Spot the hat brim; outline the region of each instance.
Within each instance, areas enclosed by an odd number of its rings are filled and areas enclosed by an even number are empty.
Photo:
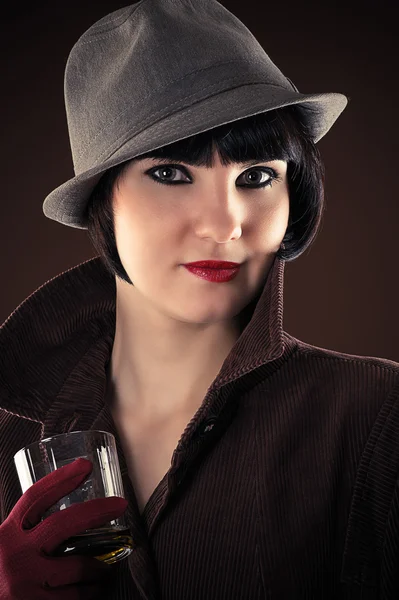
[[[173,114],[154,122],[144,130],[134,135],[127,132],[118,149],[113,151],[107,158],[100,163],[68,180],[50,193],[43,202],[43,213],[49,218],[71,227],[87,230],[87,221],[86,206],[91,193],[101,177],[109,168],[147,152],[219,126],[264,112],[290,105],[299,104],[304,107],[312,133],[314,142],[318,142],[328,131],[347,105],[348,100],[345,95],[338,93],[303,94],[267,84],[257,83],[237,87],[214,95],[182,109]]]

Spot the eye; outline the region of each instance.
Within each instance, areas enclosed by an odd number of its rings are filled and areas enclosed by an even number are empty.
[[[273,181],[277,181],[281,179],[281,178],[275,170],[271,168],[266,168],[256,167],[244,172],[239,178],[243,178],[250,183],[254,185],[246,185],[243,187],[257,187],[261,188],[263,187],[272,186]]]
[[[176,166],[172,165],[167,165],[149,170],[148,174],[155,182],[167,185],[174,185],[178,184],[185,183],[185,181],[181,179],[174,179],[173,175],[177,172],[181,174],[187,173],[186,170],[181,167]],[[154,175],[159,172],[161,176]]]
[[[146,172],[155,182],[164,185],[178,185],[186,183],[192,183],[185,168],[177,165],[164,165],[164,166],[153,168]],[[256,167],[246,171],[237,179],[244,178],[247,182],[238,187],[255,188],[261,188],[269,186],[272,186],[273,181],[279,181],[282,179],[275,170],[269,167]],[[180,174],[178,179],[174,178],[175,173]],[[182,179],[181,175],[185,175],[187,179]],[[157,174],[158,171],[160,175]]]

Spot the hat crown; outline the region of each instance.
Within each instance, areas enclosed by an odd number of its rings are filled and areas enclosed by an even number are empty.
[[[110,158],[128,139],[171,112],[175,113],[194,102],[246,84],[264,83],[275,86],[289,90],[296,89],[271,60],[249,29],[235,16],[215,0],[142,0],[105,16],[90,27],[79,39],[71,50],[65,72],[65,99],[69,133],[75,173],[78,174]]]

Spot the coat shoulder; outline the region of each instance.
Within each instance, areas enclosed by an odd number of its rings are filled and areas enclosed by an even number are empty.
[[[388,416],[389,408],[399,404],[399,362],[380,357],[350,354],[316,346],[294,338],[296,345],[296,349],[289,358],[276,382],[277,389],[289,389],[284,394],[294,398],[297,405],[303,411],[338,425],[348,423],[357,430],[361,422],[365,437],[371,430],[381,410]]]
[[[311,383],[323,387],[335,385],[352,392],[361,389],[370,389],[370,386],[384,395],[393,387],[398,385],[399,379],[399,362],[386,358],[374,356],[352,354],[312,345],[303,341],[294,338],[296,345],[296,350],[292,356],[291,367],[301,372],[304,378],[308,378]]]
[[[345,363],[353,366],[353,368],[364,369],[380,369],[383,371],[389,371],[399,375],[399,362],[386,358],[374,356],[352,354],[312,345],[301,340],[294,338],[297,345],[297,350],[296,355],[304,360],[312,361],[325,361],[331,364],[335,363],[339,366],[344,367]]]

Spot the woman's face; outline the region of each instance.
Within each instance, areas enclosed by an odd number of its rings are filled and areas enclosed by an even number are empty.
[[[248,304],[263,285],[287,229],[289,214],[289,195],[285,161],[259,162],[251,166],[239,165],[222,166],[215,150],[213,168],[192,167],[187,164],[149,158],[131,163],[114,189],[115,235],[120,259],[134,286],[122,282],[123,293],[132,295],[135,299],[176,320],[200,324],[232,319]],[[187,270],[183,264],[201,260],[221,260],[242,263],[238,275],[227,283],[216,283],[201,279]],[[171,185],[167,182],[180,182]]]

